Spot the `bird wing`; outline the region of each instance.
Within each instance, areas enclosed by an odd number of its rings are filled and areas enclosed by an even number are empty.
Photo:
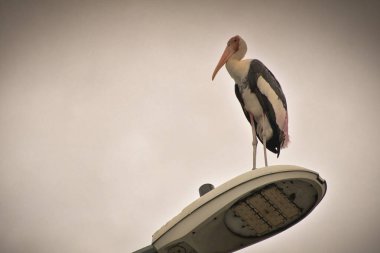
[[[271,71],[260,61],[256,59],[255,59],[251,61],[250,68],[248,76],[248,79],[251,90],[254,90],[259,87],[257,87],[257,81],[260,76],[269,84],[271,88],[282,102],[285,109],[287,110],[287,105],[285,96],[283,92],[280,84],[275,77]],[[263,90],[259,92],[263,93]]]
[[[252,92],[254,92],[259,102],[263,109],[264,114],[265,114],[269,121],[273,131],[273,137],[267,141],[267,148],[271,151],[279,156],[281,147],[284,142],[284,134],[277,124],[276,119],[276,106],[280,106],[287,110],[287,106],[285,97],[281,87],[279,83],[275,77],[272,73],[261,61],[257,60],[252,60],[247,78],[249,86]],[[271,97],[270,94],[274,91],[277,96]],[[259,140],[262,142],[260,136],[258,135]]]

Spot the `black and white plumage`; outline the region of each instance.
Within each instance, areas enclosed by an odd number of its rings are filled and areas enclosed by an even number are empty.
[[[249,59],[242,60],[247,50],[246,42],[239,36],[234,36],[229,40],[226,48],[213,74],[212,79],[224,64],[235,83],[235,93],[243,109],[243,111],[252,128],[253,140],[253,169],[256,169],[256,156],[257,138],[263,143],[265,164],[267,166],[266,148],[279,156],[281,149],[286,147],[289,141],[288,130],[288,116],[286,98],[278,81],[268,68],[260,61]]]

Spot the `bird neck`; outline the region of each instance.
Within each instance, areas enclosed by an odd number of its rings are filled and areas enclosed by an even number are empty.
[[[239,58],[235,57],[232,56],[227,62],[226,64],[226,68],[232,78],[234,79],[235,83],[240,84],[242,84],[243,81],[246,76],[247,76],[249,67],[249,60],[240,60]]]

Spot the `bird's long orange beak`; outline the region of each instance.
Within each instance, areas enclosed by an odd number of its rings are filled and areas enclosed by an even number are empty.
[[[215,77],[219,70],[225,65],[228,60],[235,52],[235,51],[232,46],[227,46],[224,51],[214,71],[212,76],[212,80],[214,80]]]

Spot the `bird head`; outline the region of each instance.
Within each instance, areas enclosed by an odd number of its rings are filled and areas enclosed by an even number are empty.
[[[230,38],[224,51],[214,71],[212,76],[212,80],[213,80],[218,72],[222,67],[224,65],[228,62],[229,59],[233,58],[239,60],[241,60],[244,56],[247,50],[247,46],[244,40],[238,35],[234,36],[235,37]]]

